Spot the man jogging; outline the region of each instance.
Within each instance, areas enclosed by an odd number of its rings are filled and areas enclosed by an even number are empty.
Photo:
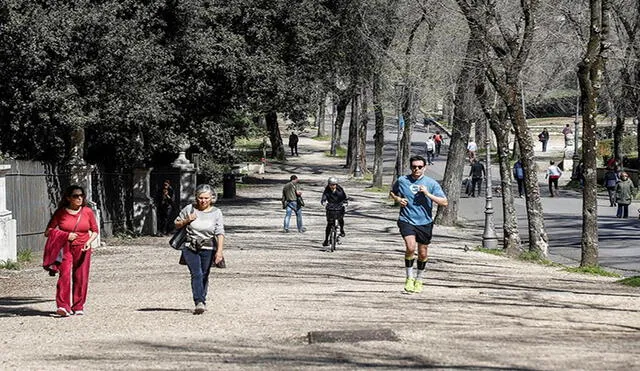
[[[422,291],[423,283],[423,278],[428,256],[428,246],[432,237],[433,220],[432,215],[432,207],[434,202],[438,205],[444,207],[448,206],[448,201],[441,187],[435,180],[424,175],[426,160],[420,156],[415,156],[410,159],[411,174],[399,177],[393,186],[390,195],[401,207],[399,218],[397,223],[405,244],[405,257],[406,277],[404,290],[409,293],[418,293]],[[415,257],[416,245],[418,252],[417,274],[413,276],[413,268]]]

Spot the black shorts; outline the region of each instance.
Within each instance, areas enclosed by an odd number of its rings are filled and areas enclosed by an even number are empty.
[[[415,236],[417,243],[427,245],[431,242],[432,234],[433,224],[423,225],[413,225],[399,220],[397,223],[401,234],[403,237],[412,235]]]

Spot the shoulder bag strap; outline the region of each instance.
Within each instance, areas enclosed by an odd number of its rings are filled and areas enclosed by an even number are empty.
[[[78,213],[78,217],[74,227],[72,231],[72,233],[76,233],[75,232],[80,221],[82,216],[83,208],[84,207],[81,207]]]

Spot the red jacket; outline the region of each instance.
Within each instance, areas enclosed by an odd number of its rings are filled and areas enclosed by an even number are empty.
[[[69,233],[58,229],[54,229],[49,232],[44,250],[43,263],[43,269],[50,271],[56,269],[51,269],[51,267],[61,263],[61,253],[63,248],[69,243],[68,239]]]

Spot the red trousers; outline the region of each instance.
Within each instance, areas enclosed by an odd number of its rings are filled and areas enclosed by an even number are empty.
[[[83,310],[86,299],[88,286],[91,250],[82,252],[82,246],[66,246],[63,250],[63,260],[59,267],[59,276],[57,284],[56,302],[58,308],[63,308],[69,311]]]

